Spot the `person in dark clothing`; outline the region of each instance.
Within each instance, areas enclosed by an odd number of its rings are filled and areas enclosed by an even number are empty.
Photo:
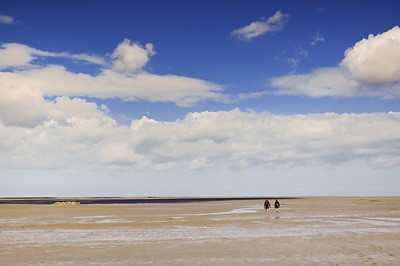
[[[264,205],[264,207],[267,213],[269,211],[269,207],[270,209],[271,207],[270,203],[268,199],[266,199]]]
[[[278,200],[276,199],[275,203],[274,204],[274,205],[276,212],[279,212],[280,204]]]

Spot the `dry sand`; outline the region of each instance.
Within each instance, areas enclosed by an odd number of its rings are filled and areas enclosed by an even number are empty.
[[[263,209],[263,200],[253,200],[156,204],[81,205],[69,206],[6,204],[0,204],[0,265],[259,265],[398,265],[400,258],[400,198],[309,198],[281,200],[281,211],[277,214],[273,209],[267,214]]]

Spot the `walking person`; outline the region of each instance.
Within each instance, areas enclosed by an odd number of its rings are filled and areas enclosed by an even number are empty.
[[[278,211],[279,213],[280,204],[278,200],[276,198],[275,204],[274,202],[274,207],[277,213]]]
[[[269,211],[269,207],[270,209],[271,207],[270,203],[268,199],[266,199],[264,205],[264,207],[267,213]]]

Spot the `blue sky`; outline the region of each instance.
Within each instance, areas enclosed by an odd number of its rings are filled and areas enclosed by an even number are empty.
[[[398,13],[399,4],[395,1],[241,1],[21,1],[0,1],[0,89],[3,96],[0,102],[0,175],[4,185],[0,190],[0,196],[127,196],[172,195],[176,196],[345,195],[399,195],[400,146],[400,34]],[[347,186],[333,180],[346,180]]]

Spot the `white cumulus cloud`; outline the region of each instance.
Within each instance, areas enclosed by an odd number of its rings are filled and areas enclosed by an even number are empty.
[[[269,85],[277,89],[276,94],[288,94],[292,95],[299,94],[306,95],[312,97],[352,97],[363,96],[372,97],[391,98],[400,96],[400,28],[397,26],[392,29],[376,36],[370,35],[368,39],[364,39],[357,43],[353,47],[346,50],[344,59],[338,66],[315,69],[307,74],[288,75],[274,78],[270,80]]]
[[[34,55],[38,51],[25,45],[13,43],[10,43],[1,45],[0,50],[0,70],[5,68],[12,67],[24,67],[28,66],[30,62],[34,59]]]
[[[147,63],[150,59],[155,53],[153,45],[150,43],[146,44],[145,48],[141,47],[141,45],[137,43],[130,44],[130,40],[126,39],[121,43],[119,44],[112,55],[112,57],[114,60],[112,69],[117,72],[128,73],[132,73],[134,74],[142,70],[142,69]]]
[[[364,39],[356,43],[353,47],[346,50],[345,57],[341,63],[348,68],[352,74],[354,78],[367,82],[377,84],[395,82],[400,81],[400,28],[397,26],[381,34],[373,35],[369,35],[367,39]]]

